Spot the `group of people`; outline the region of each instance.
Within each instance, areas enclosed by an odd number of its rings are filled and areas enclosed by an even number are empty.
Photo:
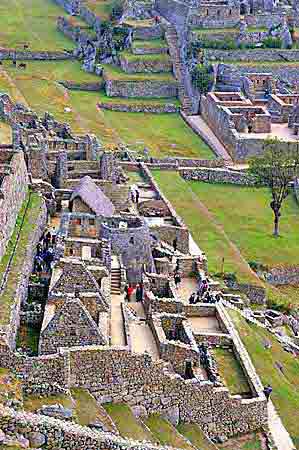
[[[44,233],[40,241],[37,246],[37,250],[36,255],[34,259],[34,272],[39,273],[44,271],[49,272],[51,268],[51,265],[54,260],[54,248],[56,244],[56,235],[49,231]]]
[[[219,292],[215,293],[210,290],[209,284],[207,279],[203,279],[200,283],[197,292],[193,292],[190,297],[189,299],[189,303],[192,304],[201,303],[199,302],[215,304],[221,300],[221,296]]]
[[[134,299],[133,297],[135,293],[136,302],[141,302],[143,299],[143,284],[141,283],[139,284],[137,284],[136,287],[135,287],[130,284],[126,285],[125,290],[126,296],[125,300],[129,302],[134,301]]]
[[[140,193],[137,186],[135,184],[131,186],[131,196],[132,202],[137,204],[139,203]]]

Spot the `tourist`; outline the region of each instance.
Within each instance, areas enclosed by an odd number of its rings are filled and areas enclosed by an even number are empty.
[[[178,251],[177,250],[177,237],[175,237],[174,241],[173,239],[173,244],[174,252]]]
[[[178,287],[181,282],[181,278],[178,272],[177,271],[174,275],[174,280],[176,287],[177,289]]]
[[[194,293],[196,292],[192,293],[189,299],[189,303],[191,304],[195,304],[196,302],[196,293]]]
[[[269,384],[267,387],[266,385],[263,391],[267,400],[267,402],[269,401],[270,397],[271,394],[273,390],[271,386]]]
[[[208,290],[204,293],[203,300],[206,303],[211,303],[211,294],[209,289],[206,289]]]
[[[138,284],[136,290],[136,302],[141,302],[143,299],[143,288],[142,284]]]
[[[133,190],[131,190],[131,199],[134,204],[135,202],[135,191]]]
[[[199,289],[196,294],[196,298],[195,303],[200,303],[202,299],[201,297],[201,293]]]
[[[139,203],[139,199],[140,195],[139,191],[136,187],[135,194],[135,199],[137,205]]]
[[[128,302],[130,302],[134,291],[134,289],[130,284],[127,289],[127,298]]]

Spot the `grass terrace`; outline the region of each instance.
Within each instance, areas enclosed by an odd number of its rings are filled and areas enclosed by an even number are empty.
[[[132,98],[114,97],[108,97],[103,90],[98,92],[98,97],[100,102],[114,104],[120,104],[133,105],[137,104],[152,105],[164,105],[170,103],[180,107],[180,102],[176,97],[162,98],[148,98],[136,97]]]
[[[0,92],[8,92],[14,100],[26,104],[39,114],[43,115],[45,111],[54,114],[57,120],[69,123],[73,130],[78,133],[95,133],[105,145],[115,144],[122,141],[128,144],[135,149],[141,150],[145,147],[150,148],[153,156],[178,156],[211,159],[215,156],[210,149],[185,123],[179,114],[162,114],[130,113],[99,110],[97,104],[101,101],[132,103],[155,104],[173,103],[179,104],[178,100],[165,98],[161,99],[128,99],[108,98],[103,91],[93,92],[68,90],[58,83],[59,80],[68,80],[78,82],[101,81],[96,75],[87,73],[81,70],[79,62],[75,61],[67,61],[63,62],[28,62],[26,71],[21,71],[12,66],[10,62],[5,62],[0,73]],[[166,76],[172,78],[167,74],[158,74],[159,78]],[[71,108],[71,112],[65,112],[66,107]]]
[[[160,54],[151,54],[139,55],[133,54],[129,52],[122,52],[121,51],[120,56],[124,58],[130,62],[147,61],[154,61],[169,62],[170,58],[168,54],[164,53]]]
[[[172,74],[166,73],[141,73],[129,74],[124,72],[121,68],[113,66],[106,64],[102,64],[104,69],[104,73],[108,79],[112,80],[131,81],[159,81],[163,82],[178,83],[175,79]]]
[[[200,427],[195,424],[186,424],[180,423],[177,427],[178,432],[189,440],[197,449],[210,450],[217,450],[217,448],[213,443],[208,440],[200,428]]]
[[[131,27],[138,28],[144,28],[153,26],[155,23],[154,19],[146,19],[142,20],[125,20],[124,25],[127,25]]]
[[[0,120],[0,144],[7,144],[11,143],[12,139],[12,130],[10,125],[4,122],[1,122]]]
[[[146,440],[156,442],[152,435],[133,414],[130,408],[125,404],[114,404],[105,404],[103,405],[106,411],[109,415],[119,431],[122,437],[141,441]]]
[[[156,414],[151,414],[145,421],[146,425],[151,431],[155,437],[161,444],[188,450],[194,450],[192,446],[177,432],[174,426],[160,416]]]
[[[112,10],[113,4],[113,0],[86,0],[86,5],[95,15],[100,17],[103,20],[109,20]]]
[[[31,234],[34,231],[40,212],[42,201],[41,197],[37,194],[33,193],[24,205],[16,221],[16,228],[6,253],[1,261],[0,270],[0,274],[3,274],[9,260],[15,241],[16,243],[17,233],[20,232],[20,237],[16,247],[16,251],[11,264],[5,288],[1,296],[0,309],[0,324],[5,324],[9,321],[10,315],[10,308],[14,301],[17,281],[22,273],[23,264]],[[25,214],[24,221],[22,228],[21,227],[22,217]],[[26,214],[25,212],[25,205],[29,205]]]
[[[219,373],[222,379],[232,395],[238,394],[239,395],[250,394],[251,390],[248,383],[242,368],[240,364],[235,356],[233,352],[228,349],[218,348],[213,348],[212,353],[215,358],[218,367]]]
[[[135,39],[132,44],[132,47],[135,48],[156,48],[158,49],[167,47],[167,44],[165,40],[160,39],[148,40],[149,41],[139,40]]]
[[[1,0],[0,5],[0,47],[23,49],[23,44],[29,44],[29,50],[36,51],[63,51],[63,49],[72,50],[75,44],[56,29],[57,16],[64,14],[64,10],[50,0]]]
[[[297,449],[299,449],[299,429],[298,425],[299,419],[299,412],[298,408],[299,396],[298,386],[299,378],[299,360],[293,355],[285,351],[277,341],[268,331],[254,325],[249,325],[239,313],[235,311],[228,311],[231,316],[243,342],[264,385],[270,383],[273,388],[272,400],[285,426],[290,434]],[[271,349],[265,349],[265,342],[271,342]],[[283,368],[283,373],[278,367],[278,362]]]
[[[235,33],[239,33],[239,29],[237,28],[192,28],[192,31],[198,34],[204,34],[209,35],[207,34],[225,33],[230,34]]]

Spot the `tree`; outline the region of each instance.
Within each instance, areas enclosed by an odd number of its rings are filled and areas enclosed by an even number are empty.
[[[275,237],[279,236],[279,222],[281,215],[281,207],[283,202],[287,197],[289,193],[289,187],[290,183],[298,175],[299,165],[299,143],[295,144],[281,145],[281,142],[277,139],[271,139],[266,142],[263,148],[263,154],[252,158],[249,163],[249,171],[257,180],[259,184],[268,186],[271,192],[272,199],[270,204],[274,217],[274,231],[273,233]]]
[[[201,94],[206,94],[208,91],[213,81],[213,69],[202,64],[199,64],[194,67],[191,74],[192,80],[193,85],[198,89]]]

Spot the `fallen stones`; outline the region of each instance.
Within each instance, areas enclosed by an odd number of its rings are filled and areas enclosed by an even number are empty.
[[[29,433],[29,438],[30,446],[34,448],[37,448],[45,444],[46,442],[46,437],[45,435],[41,433],[36,431],[37,432],[33,432]]]
[[[71,409],[65,408],[60,404],[57,404],[53,405],[43,405],[41,409],[38,410],[38,413],[52,417],[59,419],[70,420],[71,420],[73,415],[73,411]]]

